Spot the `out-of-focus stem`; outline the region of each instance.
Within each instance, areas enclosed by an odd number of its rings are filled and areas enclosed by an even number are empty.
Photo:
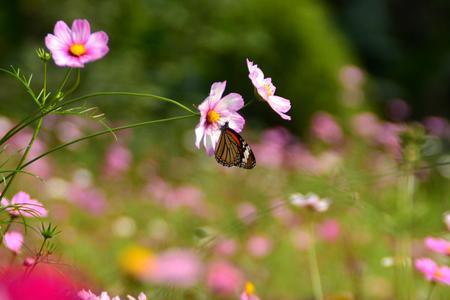
[[[318,263],[316,251],[316,242],[315,237],[314,222],[310,220],[309,229],[311,244],[308,251],[309,257],[309,265],[312,283],[315,300],[323,300],[323,294]]]
[[[430,282],[430,285],[427,296],[425,299],[427,300],[431,300],[432,293],[434,289],[435,285],[435,283],[434,282]]]

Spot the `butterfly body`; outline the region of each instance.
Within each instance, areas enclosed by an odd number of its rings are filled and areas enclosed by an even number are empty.
[[[221,128],[221,133],[215,149],[215,155],[216,161],[224,166],[228,167],[232,167],[234,166],[247,169],[252,169],[256,164],[256,160],[252,150],[248,144],[236,131],[232,129],[228,126],[228,121]]]

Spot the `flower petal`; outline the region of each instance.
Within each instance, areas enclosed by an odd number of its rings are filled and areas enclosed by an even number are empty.
[[[210,92],[208,99],[209,103],[209,107],[210,109],[214,109],[216,105],[220,100],[221,99],[226,86],[226,81],[222,81],[224,82],[217,82],[213,83],[211,87]]]
[[[196,139],[195,144],[198,149],[200,149],[200,143],[205,133],[205,121],[203,117],[202,118],[199,124],[196,126],[195,131]]]
[[[229,127],[237,132],[241,132],[244,127],[245,123],[245,120],[240,114],[233,112],[222,116],[223,123],[228,122]]]
[[[72,43],[73,42],[72,39],[71,31],[67,24],[63,21],[59,21],[55,24],[54,31],[54,35],[59,38],[62,42],[70,46]]]
[[[248,59],[247,60],[247,64],[249,72],[249,77],[251,80],[253,85],[257,88],[263,85],[264,83],[264,75],[262,71],[258,66]]]
[[[225,110],[232,111],[236,111],[240,109],[244,106],[244,101],[241,95],[236,93],[230,93],[224,97],[219,101],[215,107],[215,109],[219,114],[223,111]]]
[[[85,44],[88,40],[90,36],[91,31],[90,30],[90,25],[88,21],[84,19],[77,19],[73,21],[72,26],[72,39],[74,43],[79,44]]]
[[[69,47],[69,45],[64,43],[61,39],[52,34],[47,34],[47,35],[45,38],[45,42],[46,46],[51,52],[56,51],[63,51],[67,52]]]
[[[3,238],[4,239],[3,241],[6,247],[12,251],[16,253],[19,253],[22,247],[24,239],[22,234],[18,232],[12,231],[10,231],[5,234]]]
[[[106,55],[109,51],[108,42],[108,36],[105,32],[101,31],[100,32],[96,32],[90,35],[89,39],[85,45],[86,50],[86,54],[85,54],[80,57],[80,61],[83,63],[94,61],[99,59]]]
[[[268,102],[272,109],[279,114],[282,118],[287,120],[291,120],[291,117],[285,114],[286,112],[290,110],[291,106],[290,100],[277,96],[270,96],[267,102]]]

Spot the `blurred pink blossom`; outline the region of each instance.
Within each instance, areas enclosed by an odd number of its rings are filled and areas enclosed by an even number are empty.
[[[387,106],[387,111],[390,118],[392,120],[397,122],[404,121],[408,118],[411,112],[411,109],[407,102],[406,102],[402,99],[395,99],[391,101],[390,101]]]
[[[220,239],[216,244],[214,248],[215,253],[219,255],[220,256],[231,256],[235,254],[237,250],[237,244],[235,240],[231,239]]]
[[[83,68],[85,64],[99,59],[105,56],[109,52],[108,43],[108,35],[102,31],[91,33],[90,25],[88,21],[83,19],[75,19],[72,24],[72,28],[69,28],[64,21],[58,21],[54,28],[54,34],[47,34],[45,41],[46,47],[51,51],[52,57],[56,65],[61,66],[65,66],[75,68]]]
[[[103,192],[95,187],[87,186],[83,186],[77,183],[73,183],[69,188],[67,197],[69,201],[73,202],[81,208],[92,214],[102,214],[106,210],[107,206],[107,200]]]
[[[292,231],[291,236],[291,240],[295,248],[299,250],[308,250],[312,243],[312,239],[310,235],[307,231],[299,229],[296,229]]]
[[[331,144],[337,144],[341,142],[343,138],[343,134],[340,126],[331,115],[325,112],[319,112],[314,114],[312,121],[311,128],[313,135],[317,136],[320,140],[326,143]]]
[[[427,237],[425,240],[425,244],[427,248],[434,252],[450,256],[450,242],[444,239],[439,238]]]
[[[37,200],[33,199],[25,192],[21,191],[16,194],[12,197],[11,201],[8,201],[5,197],[1,201],[1,206],[5,207],[9,214],[13,216],[34,217],[46,217],[48,213],[44,207],[42,203]]]
[[[271,251],[273,246],[271,241],[267,236],[261,235],[256,235],[251,237],[250,237],[247,243],[247,250],[249,254],[255,257],[264,257],[268,255]]]
[[[248,59],[247,60],[247,65],[249,72],[249,77],[256,91],[262,99],[268,103],[271,108],[285,120],[291,120],[290,116],[286,114],[290,109],[291,105],[290,100],[285,98],[281,97],[275,95],[276,87],[272,83],[272,79],[268,77],[269,78],[264,78],[264,75],[262,71],[258,66]]]
[[[260,138],[261,142],[257,144],[252,145],[252,148],[255,154],[258,158],[258,163],[265,166],[272,167],[281,167],[285,160],[285,153],[284,151],[288,144],[294,141],[294,137],[288,132],[288,130],[282,127],[277,127],[264,131]]]
[[[173,250],[169,250],[158,255],[152,263],[148,271],[144,276],[145,279],[157,284],[170,285],[187,288],[195,285],[198,281],[202,272],[202,266],[200,260],[196,254],[191,251],[182,249],[177,249]]]
[[[109,147],[107,151],[105,156],[104,171],[107,176],[119,176],[123,174],[128,170],[132,160],[132,155],[128,148],[123,145],[119,144],[114,144]]]
[[[36,263],[36,259],[32,257],[26,257],[23,262],[23,266],[27,267],[31,267],[32,266]]]
[[[432,135],[445,138],[450,136],[450,126],[448,121],[444,118],[436,116],[429,116],[429,117],[424,118],[423,123],[428,132]]]
[[[9,118],[2,116],[0,116],[0,138],[4,136],[13,126],[11,121]]]
[[[196,139],[195,144],[198,149],[200,149],[200,143],[202,140],[207,153],[210,157],[214,153],[215,147],[221,132],[221,126],[228,122],[229,127],[237,132],[241,132],[245,123],[245,119],[236,112],[244,106],[244,101],[241,95],[234,93],[230,93],[223,97],[222,96],[226,86],[226,81],[222,82],[216,82],[212,84],[209,96],[198,106],[201,116],[200,121],[196,127],[195,130]]]
[[[390,153],[397,157],[401,156],[401,142],[399,134],[405,129],[401,126],[396,124],[386,122],[382,126],[378,132],[376,139],[379,144],[383,145],[386,150]]]
[[[373,141],[377,137],[379,132],[381,129],[381,123],[379,119],[378,119],[376,115],[370,112],[362,112],[353,117],[351,121],[353,131],[362,137]]]
[[[224,296],[231,296],[238,292],[239,288],[242,284],[243,278],[241,271],[231,264],[227,262],[223,261],[219,261],[211,263],[208,269],[207,276],[207,284],[208,288],[214,292]]]
[[[341,82],[346,89],[352,90],[359,89],[362,84],[364,83],[365,77],[363,72],[358,66],[352,65],[347,65],[342,68],[341,68],[339,76],[341,81]]]
[[[329,242],[333,242],[340,238],[340,225],[338,221],[333,219],[328,219],[319,224],[318,227],[318,233],[320,237],[324,240]]]
[[[280,199],[275,199],[271,201],[271,212],[273,217],[286,226],[291,226],[295,225],[299,223],[299,219],[297,215],[286,205],[286,202]]]
[[[8,231],[8,232],[4,234],[3,241],[4,245],[10,250],[17,254],[19,253],[22,247],[24,240],[23,236],[20,232],[12,231]]]
[[[422,273],[428,281],[439,282],[450,286],[450,268],[443,266],[439,266],[432,260],[428,258],[421,258],[415,260],[416,269]]]
[[[240,204],[239,204],[237,208],[237,214],[239,218],[243,223],[248,224],[253,223],[257,217],[257,210],[255,206],[251,203],[249,202],[245,202]]]

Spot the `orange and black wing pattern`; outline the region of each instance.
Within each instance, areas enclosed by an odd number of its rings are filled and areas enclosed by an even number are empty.
[[[215,157],[217,162],[227,167],[232,167],[234,166],[247,169],[252,169],[256,164],[256,160],[254,155],[250,147],[247,143],[237,132],[230,128],[226,122],[221,128],[221,134],[215,149]]]

